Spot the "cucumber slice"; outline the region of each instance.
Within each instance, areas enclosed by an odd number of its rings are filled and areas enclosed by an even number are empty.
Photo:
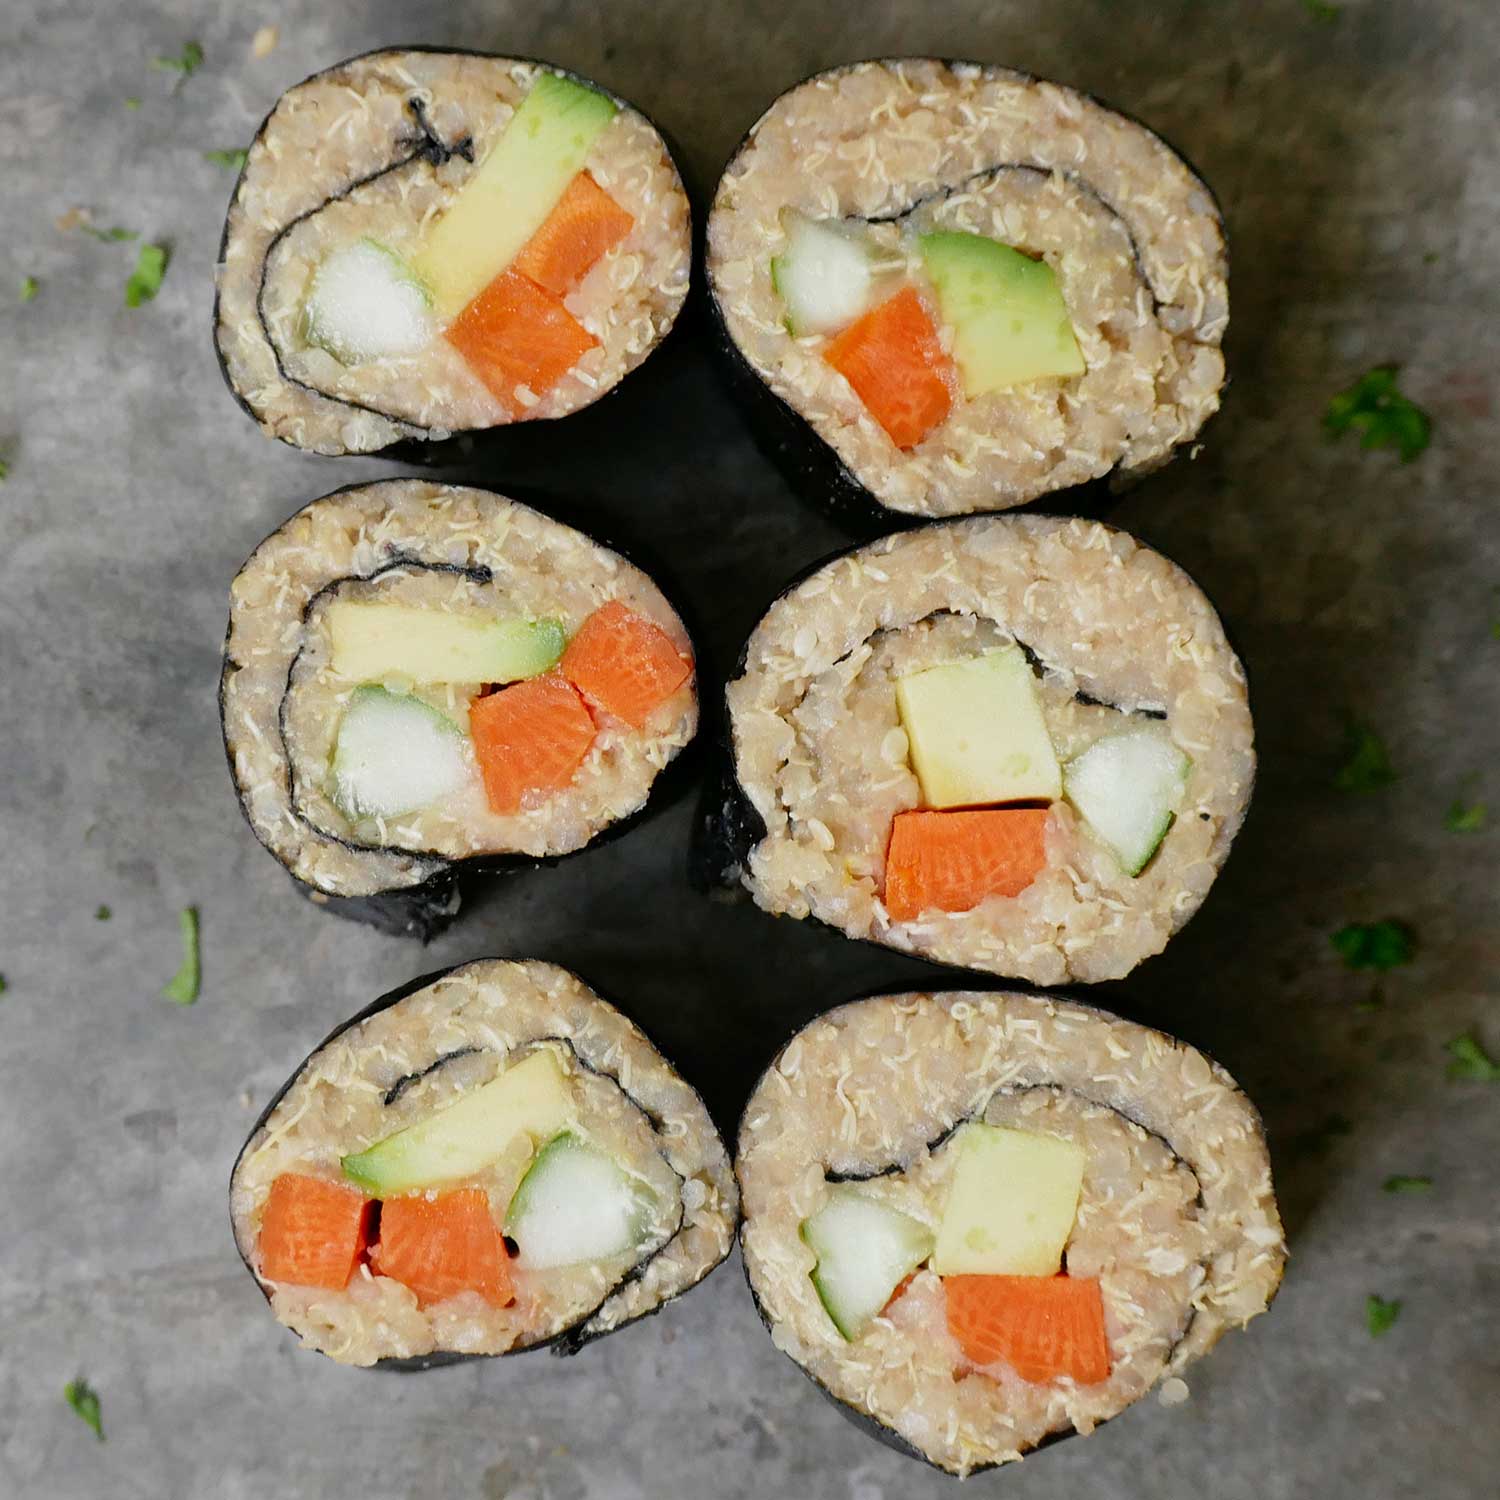
[[[316,270],[305,306],[305,337],[346,365],[416,352],[431,341],[435,332],[430,293],[400,256],[372,237],[364,237],[330,254]]]
[[[1165,725],[1153,724],[1119,732],[1102,738],[1066,766],[1063,775],[1064,794],[1129,875],[1138,875],[1159,847],[1174,818],[1193,762],[1174,744]]]
[[[506,1233],[518,1245],[518,1264],[522,1269],[539,1270],[612,1258],[636,1248],[645,1237],[653,1197],[642,1183],[626,1174],[613,1160],[568,1130],[553,1137],[536,1157],[515,1192],[506,1213]]]
[[[472,777],[463,732],[446,716],[419,699],[393,693],[373,683],[356,688],[339,727],[331,765],[333,799],[348,818],[396,816],[432,804],[463,789]]]
[[[819,1258],[810,1278],[834,1325],[845,1339],[852,1342],[885,1307],[896,1287],[933,1252],[933,1234],[918,1221],[847,1185],[834,1185],[825,1206],[801,1225],[801,1235]]]
[[[793,210],[784,210],[780,218],[788,240],[785,251],[771,261],[772,285],[787,307],[786,328],[796,337],[831,332],[851,323],[870,306],[875,276],[869,248],[856,232],[837,221],[813,220]]]
[[[341,1158],[343,1175],[377,1197],[387,1198],[479,1175],[502,1155],[522,1131],[537,1139],[553,1135],[572,1118],[573,1107],[568,1084],[553,1052],[540,1049],[442,1110],[386,1138],[362,1152]]]

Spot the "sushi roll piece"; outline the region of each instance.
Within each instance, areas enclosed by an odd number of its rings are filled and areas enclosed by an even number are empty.
[[[229,207],[220,253],[214,339],[230,391],[268,435],[323,454],[369,453],[391,445],[570,415],[596,401],[645,360],[670,329],[688,292],[691,261],[690,206],[662,135],[638,110],[592,83],[539,62],[464,52],[410,49],[371,52],[317,74],[284,93],[256,135]]]
[[[750,415],[796,485],[856,524],[1005,510],[1108,476],[1120,483],[1163,464],[1216,410],[1226,373],[1220,346],[1228,320],[1227,253],[1222,219],[1210,190],[1185,162],[1148,128],[1072,89],[1002,67],[912,58],[863,62],[822,72],[779,97],[753,127],[720,178],[707,226],[707,280],[723,346]]]
[[[890,1444],[959,1476],[1013,1460],[1062,1435],[1087,1433],[1159,1384],[1167,1405],[1188,1396],[1180,1373],[1220,1338],[1268,1308],[1287,1257],[1261,1121],[1227,1072],[1196,1050],[1161,1033],[1046,994],[954,993],[892,995],[846,1004],[813,1021],[783,1048],[751,1095],[739,1130],[735,1168],[743,1200],[742,1251],[747,1278],[772,1339],[831,1397]]]
[[[252,830],[315,903],[390,931],[429,938],[458,911],[460,868],[509,869],[577,851],[641,812],[660,774],[694,736],[698,713],[691,645],[682,622],[653,581],[618,554],[526,505],[486,491],[414,480],[394,480],[337,491],[305,507],[257,547],[232,584],[220,697],[224,739],[236,792]]]
[[[277,1316],[308,1347],[345,1364],[424,1368],[469,1357],[512,1354],[548,1345],[565,1354],[654,1311],[708,1275],[731,1249],[739,1204],[726,1149],[701,1100],[633,1023],[568,971],[542,961],[478,960],[416,981],[379,1000],[325,1039],[278,1092],[243,1146],[230,1179],[230,1209],[236,1246]]]
[[[1245,675],[1209,602],[1183,571],[1130,536],[1098,522],[1026,515],[934,523],[889,537],[825,562],[775,601],[752,633],[726,691],[729,776],[698,859],[773,914],[816,918],[847,934],[942,962],[1044,984],[1117,979],[1161,949],[1204,900],[1247,810],[1256,765]]]

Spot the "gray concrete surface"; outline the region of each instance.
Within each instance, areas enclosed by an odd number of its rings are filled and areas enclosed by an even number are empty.
[[[1445,1081],[1443,1042],[1472,1025],[1499,1051],[1496,833],[1448,834],[1441,813],[1469,776],[1495,801],[1500,540],[1494,517],[1500,13],[1475,1],[1345,0],[1329,22],[1296,0],[953,0],[755,7],[691,0],[332,4],[26,0],[0,20],[0,428],[11,470],[0,490],[0,815],[0,1494],[8,1499],[453,1495],[518,1500],[704,1496],[939,1497],[951,1483],[873,1445],[824,1404],[762,1336],[735,1264],[665,1313],[566,1362],[538,1356],[400,1379],[347,1370],[299,1352],[271,1319],[232,1251],[223,1195],[231,1160],[256,1110],[315,1039],[374,994],[423,970],[483,953],[553,956],[622,998],[731,1123],[752,1076],[790,1025],[866,986],[923,976],[921,966],[690,893],[681,875],[690,804],[599,853],[480,894],[465,921],[427,951],[325,917],[300,901],[239,820],[222,760],[213,694],[229,579],[252,545],[302,501],[389,466],[308,459],[262,440],[221,389],[208,340],[212,266],[230,178],[200,153],[241,145],[280,90],[313,69],[378,44],[415,40],[539,54],[600,77],[659,116],[704,184],[771,96],[816,65],[903,49],[1002,60],[1077,82],[1151,120],[1189,152],[1222,193],[1234,236],[1232,390],[1200,457],[1151,479],[1119,517],[1189,568],[1220,602],[1250,664],[1264,764],[1255,815],[1207,908],[1175,945],[1110,998],[1216,1052],[1265,1108],[1295,1257],[1279,1304],[1194,1371],[1186,1407],[1143,1403],[1101,1431],[972,1484],[1018,1497],[1280,1500],[1315,1495],[1463,1500],[1494,1493],[1500,1465],[1500,1086]],[[577,444],[536,448],[482,477],[580,494],[668,556],[701,619],[705,665],[722,665],[784,577],[840,539],[784,493],[689,342],[635,379]],[[1320,436],[1325,400],[1373,362],[1395,359],[1436,422],[1433,448],[1410,467]],[[1347,920],[1402,917],[1420,934],[1419,961],[1372,988],[1337,965],[1327,934]],[[134,250],[54,227],[76,205],[174,247],[161,297],[133,313],[120,305]],[[1402,774],[1364,799],[1330,789],[1346,707],[1380,726]],[[202,907],[206,983],[195,1009],[157,998],[177,962],[176,909]],[[101,1393],[108,1442],[96,1443],[60,1395],[81,1371]],[[208,59],[180,88],[147,62],[191,37]],[[1363,1327],[1368,1292],[1403,1300],[1399,1323],[1378,1342]],[[1387,1196],[1380,1183],[1393,1172],[1431,1174],[1429,1195]],[[251,60],[252,33],[279,24],[275,54]]]

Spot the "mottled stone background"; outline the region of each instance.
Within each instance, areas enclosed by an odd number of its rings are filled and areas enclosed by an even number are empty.
[[[1265,1109],[1294,1256],[1276,1309],[1191,1372],[1192,1401],[1169,1411],[1150,1399],[1099,1432],[973,1484],[1014,1497],[1282,1500],[1311,1496],[1464,1500],[1494,1493],[1500,1466],[1500,1085],[1446,1081],[1444,1042],[1472,1026],[1498,1051],[1496,833],[1447,833],[1442,813],[1458,793],[1495,797],[1500,543],[1494,517],[1500,12],[1475,0],[1035,0],[833,3],[365,4],[24,1],[0,19],[0,430],[10,475],[0,487],[0,816],[0,1495],[27,1500],[300,1496],[588,1497],[941,1497],[951,1483],[875,1446],[840,1419],[769,1345],[733,1263],[669,1311],[564,1363],[541,1355],[400,1379],[348,1370],[297,1352],[234,1257],[223,1196],[231,1160],[256,1111],[314,1040],[373,995],[425,969],[481,954],[534,954],[571,964],[634,1012],[731,1125],[752,1077],[793,1024],[867,986],[927,978],[921,965],[690,892],[682,873],[691,799],[597,854],[477,894],[464,921],[427,951],[333,920],[300,901],[239,820],[219,747],[214,685],[231,576],[256,541],[308,498],[391,466],[307,458],[263,440],[221,388],[208,335],[214,257],[231,178],[202,152],[242,146],[282,88],[347,54],[406,40],[541,55],[594,76],[643,105],[680,141],[700,192],[766,102],[809,70],[859,56],[918,51],[1007,62],[1079,84],[1148,119],[1189,153],[1224,198],[1234,249],[1229,395],[1200,456],[1148,480],[1117,517],[1187,567],[1219,602],[1250,666],[1264,767],[1254,815],[1205,910],[1171,949],[1107,998],[1214,1051]],[[841,538],[795,502],[750,443],[691,335],[607,403],[476,476],[580,497],[605,530],[649,538],[698,612],[706,674],[722,668],[781,581]],[[1392,360],[1435,422],[1432,448],[1410,466],[1320,434],[1325,401],[1373,363]],[[1341,968],[1327,935],[1348,920],[1403,918],[1420,936],[1418,960],[1379,983]],[[136,248],[55,227],[75,206],[173,247],[161,296],[134,312],[121,303]],[[1400,779],[1363,798],[1332,789],[1350,709],[1386,736]],[[176,912],[201,907],[206,981],[195,1009],[158,998],[177,961]],[[101,1393],[108,1442],[97,1444],[60,1395],[81,1371]],[[193,38],[207,61],[181,84],[149,63]],[[1363,1308],[1369,1292],[1403,1301],[1397,1325],[1372,1341]],[[1382,1193],[1391,1173],[1431,1175],[1426,1196]],[[253,60],[252,34],[278,24],[278,49]]]

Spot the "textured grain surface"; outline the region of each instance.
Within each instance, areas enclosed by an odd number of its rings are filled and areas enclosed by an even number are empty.
[[[241,146],[279,91],[314,68],[378,43],[418,40],[555,56],[636,100],[679,139],[698,185],[711,182],[745,124],[800,74],[856,55],[921,50],[991,58],[1067,78],[1149,119],[1186,151],[1224,198],[1234,250],[1229,390],[1200,455],[1146,481],[1118,517],[1188,569],[1220,606],[1250,669],[1263,773],[1254,811],[1203,913],[1105,1004],[1131,1010],[1217,1055],[1264,1110],[1294,1255],[1276,1308],[1191,1371],[1192,1400],[1169,1411],[1152,1401],[975,1489],[1029,1497],[1284,1500],[1310,1495],[1467,1500],[1494,1487],[1500,1337],[1500,1087],[1444,1082],[1442,1042],[1475,1023],[1500,1050],[1498,834],[1449,835],[1440,816],[1466,776],[1492,765],[1500,704],[1491,621],[1500,566],[1493,473],[1500,162],[1495,153],[1500,16],[1475,3],[1348,0],[1331,23],[1292,0],[946,0],[942,6],[808,4],[761,15],[715,0],[536,5],[459,0],[430,23],[414,0],[230,10],[187,0],[115,6],[24,0],[0,22],[0,167],[7,230],[0,258],[0,436],[15,443],[0,498],[0,666],[8,711],[0,735],[0,974],[0,1494],[22,1500],[442,1494],[492,1500],[794,1495],[836,1500],[940,1500],[954,1488],[847,1427],[770,1344],[732,1267],[679,1304],[564,1363],[544,1357],[388,1379],[300,1355],[234,1257],[224,1197],[232,1154],[269,1093],[334,1021],[411,975],[483,953],[525,953],[566,962],[640,1021],[729,1127],[756,1073],[795,1024],[866,986],[932,983],[924,966],[744,907],[703,903],[684,884],[688,801],[615,845],[482,894],[429,951],[328,918],[300,900],[239,819],[217,739],[214,683],[232,573],[256,542],[306,499],[392,466],[312,459],[265,441],[219,385],[209,335],[212,265],[231,178],[200,152]],[[607,539],[650,538],[640,561],[699,611],[706,674],[723,668],[784,579],[845,540],[796,505],[753,451],[690,336],[555,439],[526,432],[506,468],[468,472],[501,488],[550,483],[595,498],[573,517]],[[1412,466],[1322,440],[1317,417],[1328,395],[1387,358],[1438,422],[1433,448]],[[1365,1012],[1371,981],[1338,968],[1326,935],[1347,919],[1409,919],[1424,947]],[[75,204],[175,247],[162,295],[135,313],[120,304],[135,250],[53,227]],[[1346,703],[1385,730],[1403,776],[1365,799],[1330,791]],[[157,998],[177,962],[176,908],[203,907],[205,993],[190,1011]],[[99,1445],[60,1398],[80,1370],[100,1390],[108,1442]],[[180,88],[148,62],[194,35],[208,62]],[[1366,1293],[1404,1299],[1400,1321],[1374,1342],[1362,1322]],[[1427,1196],[1385,1196],[1380,1182],[1393,1172],[1432,1174]],[[253,62],[253,32],[274,22],[281,46]],[[30,273],[42,292],[21,306],[14,287]]]

